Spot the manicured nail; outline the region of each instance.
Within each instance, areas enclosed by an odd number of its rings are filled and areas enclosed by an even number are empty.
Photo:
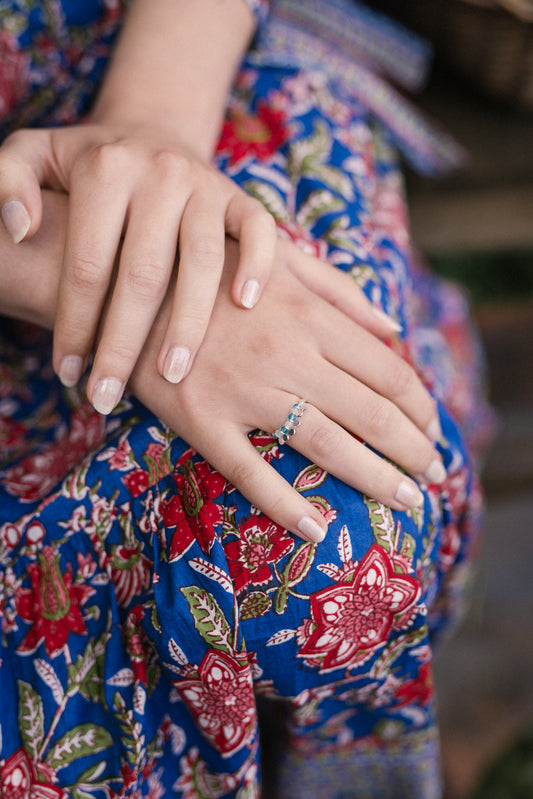
[[[173,347],[168,353],[165,360],[163,373],[166,380],[171,383],[176,384],[182,380],[186,372],[190,359],[190,352],[188,348],[180,346],[178,347]]]
[[[241,304],[248,309],[252,309],[257,302],[260,292],[260,285],[258,281],[254,280],[248,280],[244,285],[241,294]]]
[[[373,313],[382,321],[393,331],[398,333],[402,331],[401,325],[394,320],[389,316],[381,310],[373,306],[372,309]]]
[[[426,436],[433,442],[439,442],[442,436],[442,431],[441,426],[439,420],[435,416],[429,424],[426,430]]]
[[[311,517],[305,514],[299,521],[297,526],[300,533],[308,540],[314,542],[321,542],[325,537],[325,532],[319,524]]]
[[[29,229],[31,222],[30,216],[23,203],[18,200],[10,200],[2,206],[1,213],[2,218],[7,231],[15,244],[20,243],[26,235]]]
[[[61,362],[58,376],[62,384],[67,387],[72,387],[77,384],[81,376],[83,369],[83,359],[79,356],[65,356]]]
[[[92,395],[92,403],[94,408],[100,413],[106,415],[112,411],[118,403],[123,393],[123,384],[116,378],[109,377],[98,381]]]
[[[425,478],[429,484],[440,484],[446,479],[447,473],[445,467],[441,461],[436,459],[432,462],[428,468],[425,473]]]
[[[404,505],[408,507],[420,507],[424,502],[424,496],[418,487],[413,483],[403,480],[399,486],[396,495],[396,500]]]

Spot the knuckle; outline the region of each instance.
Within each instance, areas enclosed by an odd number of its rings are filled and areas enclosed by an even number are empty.
[[[184,255],[189,259],[200,266],[210,270],[216,268],[223,262],[224,255],[223,243],[217,237],[194,237],[194,240],[188,243]]]
[[[187,158],[181,154],[166,150],[160,150],[153,155],[154,168],[157,172],[159,178],[172,183],[180,183],[188,179],[190,171],[190,164]]]
[[[314,454],[318,460],[328,457],[329,458],[339,450],[341,443],[341,432],[338,428],[331,427],[325,424],[321,424],[314,429],[310,439]]]
[[[398,357],[388,373],[389,377],[389,384],[392,395],[397,396],[405,394],[412,386],[415,380],[415,374],[413,369],[407,362]]]
[[[208,315],[206,309],[202,307],[193,305],[189,305],[185,311],[179,315],[179,319],[180,329],[183,331],[188,331],[189,335],[200,332],[204,331],[207,325]]]
[[[133,264],[127,272],[127,280],[128,286],[132,293],[141,299],[150,300],[161,299],[166,289],[166,283],[164,275],[164,270],[159,266],[153,263],[148,262],[144,263]]]
[[[106,343],[104,347],[107,361],[117,363],[133,363],[137,359],[138,353],[132,346],[120,341],[111,341],[113,342]]]
[[[94,331],[87,322],[86,318],[80,318],[79,314],[75,314],[75,308],[70,304],[66,310],[70,312],[68,315],[62,315],[56,323],[54,331],[54,344],[67,344],[73,352],[73,348],[85,350],[89,348],[94,336]]]
[[[247,462],[239,462],[234,464],[229,471],[229,478],[232,484],[239,488],[241,491],[247,487],[254,483],[256,472],[256,465],[251,463]]]
[[[106,142],[100,143],[88,151],[85,156],[79,164],[80,170],[87,173],[95,179],[100,181],[105,179],[106,177],[115,175],[128,170],[133,160],[132,148],[124,141],[117,142]]]
[[[394,423],[395,407],[390,401],[379,398],[370,403],[366,411],[366,429],[371,435],[380,436],[390,430]]]
[[[101,289],[107,286],[107,277],[104,271],[94,258],[87,257],[78,255],[73,262],[71,268],[68,273],[70,282],[76,291],[83,294],[88,294],[92,293],[96,290]]]

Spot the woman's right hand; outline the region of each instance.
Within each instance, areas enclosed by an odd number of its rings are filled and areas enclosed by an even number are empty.
[[[231,284],[238,262],[238,246],[228,238],[224,273],[208,332],[187,381],[174,387],[159,377],[155,361],[166,323],[168,308],[161,313],[132,378],[131,387],[135,395],[224,475],[245,497],[276,522],[301,537],[317,541],[323,538],[327,526],[319,511],[286,482],[282,476],[259,455],[247,437],[251,430],[273,431],[283,424],[295,400],[306,399],[306,412],[289,444],[310,460],[362,492],[400,511],[422,504],[423,496],[415,481],[439,484],[445,477],[445,469],[430,437],[439,429],[434,402],[411,367],[377,337],[384,326],[354,283],[340,279],[326,301],[308,288],[289,270],[287,261],[299,261],[293,271],[301,275],[305,258],[288,241],[279,244],[277,263],[260,304],[251,311],[242,311],[230,299]],[[309,283],[319,285],[318,262],[313,259],[314,276]],[[399,465],[416,480],[404,474],[387,459]],[[324,275],[333,268],[323,263]],[[381,458],[362,441],[385,456]]]

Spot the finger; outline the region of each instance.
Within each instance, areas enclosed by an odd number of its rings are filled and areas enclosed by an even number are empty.
[[[379,395],[391,401],[433,442],[441,438],[441,430],[434,400],[422,383],[412,366],[377,338],[362,327],[354,324],[344,315],[333,312],[320,318],[320,338],[323,355],[332,363],[343,371],[354,376]],[[338,346],[338,341],[345,342],[342,347]]]
[[[309,502],[299,493],[259,455],[242,431],[232,427],[227,429],[222,428],[217,435],[216,451],[211,451],[208,456],[209,460],[248,500],[276,523],[307,541],[318,542],[324,539],[328,525],[316,507]]]
[[[0,205],[3,224],[15,244],[33,236],[40,226],[42,214],[41,186],[46,184],[46,166],[50,160],[49,136],[47,131],[22,130],[15,133],[7,138],[0,149]]]
[[[177,281],[170,318],[158,358],[158,369],[161,375],[171,383],[179,383],[189,371],[206,332],[218,290],[225,256],[225,235],[223,207],[217,195],[193,194],[185,207],[181,221],[179,236],[179,261]]]
[[[87,394],[96,409],[103,413],[109,413],[119,401],[151,329],[167,290],[176,254],[178,225],[181,209],[173,196],[158,197],[158,187],[154,186],[152,190],[145,188],[141,197],[132,202],[124,242],[122,247],[118,272],[101,337],[99,341],[87,387]]]
[[[404,510],[422,505],[424,501],[423,495],[416,483],[372,451],[308,402],[303,405],[300,423],[289,440],[290,446],[327,471],[368,496],[397,510]]]
[[[282,248],[286,257],[288,267],[308,289],[320,296],[330,304],[377,336],[382,338],[390,336],[401,331],[401,327],[397,322],[371,303],[366,297],[351,275],[330,264],[304,252],[289,240],[282,240]]]
[[[96,162],[91,170],[89,161],[84,173],[72,179],[64,259],[59,287],[54,339],[53,365],[64,385],[73,385],[77,382],[92,351],[110,283],[117,251],[127,211],[130,190],[123,173],[108,171]]]
[[[237,305],[249,309],[253,308],[259,300],[262,291],[268,280],[274,264],[278,237],[275,223],[273,218],[258,201],[246,195],[239,190],[231,199],[226,212],[226,231],[240,242],[240,254],[238,267],[232,286],[232,298]]]
[[[418,480],[428,484],[440,483],[445,479],[446,473],[440,456],[429,439],[403,411],[394,402],[330,364],[322,361],[318,379],[319,368],[310,371],[307,382],[310,387],[306,398],[326,415],[347,430],[355,434],[376,450],[405,469]]]

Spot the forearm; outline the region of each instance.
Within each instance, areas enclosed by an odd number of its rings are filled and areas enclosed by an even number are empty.
[[[95,121],[104,120],[135,127],[154,122],[164,127],[171,135],[175,132],[179,141],[201,157],[208,158],[212,156],[231,83],[254,30],[253,17],[244,0],[157,0],[135,0],[127,18],[93,113]]]

